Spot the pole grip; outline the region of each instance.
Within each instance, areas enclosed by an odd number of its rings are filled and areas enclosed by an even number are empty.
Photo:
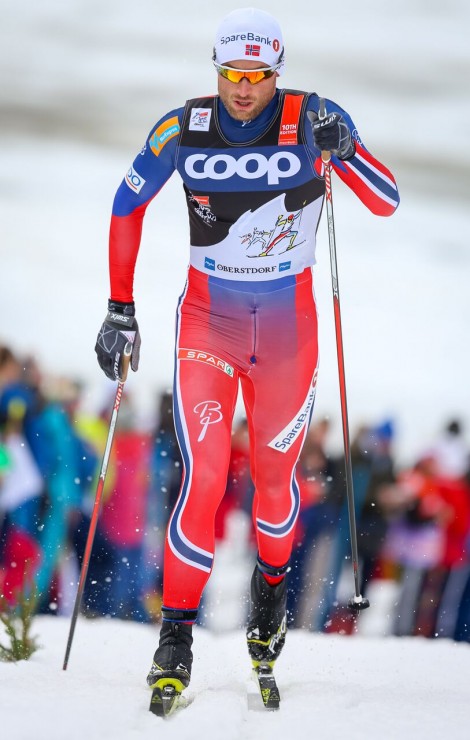
[[[123,383],[126,381],[129,369],[132,354],[132,350],[133,346],[131,342],[129,342],[125,345],[122,361],[122,371],[120,379],[120,382]]]
[[[325,100],[322,96],[319,100],[319,119],[322,120],[326,117],[327,113],[326,112],[326,107]],[[329,164],[331,157],[331,153],[326,150],[321,150],[321,157],[324,164]]]

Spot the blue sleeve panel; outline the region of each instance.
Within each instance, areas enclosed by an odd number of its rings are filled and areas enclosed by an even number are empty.
[[[178,108],[170,112],[160,119],[151,131],[142,150],[136,157],[132,165],[126,174],[115,196],[113,207],[113,216],[127,216],[139,207],[153,199],[175,170],[175,158],[184,108]]]

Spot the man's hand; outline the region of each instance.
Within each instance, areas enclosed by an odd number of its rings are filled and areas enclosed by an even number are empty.
[[[332,112],[321,119],[309,110],[308,117],[311,122],[315,146],[322,151],[329,151],[340,159],[345,160],[350,159],[355,153],[355,145],[348,126],[341,114],[337,112]]]
[[[99,364],[106,376],[112,380],[122,380],[124,349],[129,342],[132,346],[131,360],[130,362],[133,372],[138,370],[141,340],[138,325],[136,320],[134,303],[124,303],[108,300],[108,313],[98,334],[95,350]]]

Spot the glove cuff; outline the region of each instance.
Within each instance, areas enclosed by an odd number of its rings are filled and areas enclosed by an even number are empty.
[[[127,303],[116,301],[109,299],[108,304],[108,313],[106,319],[108,321],[123,327],[132,328],[135,323],[135,307],[134,303]]]
[[[337,156],[341,161],[346,161],[351,159],[355,156],[356,152],[356,148],[355,143],[352,139],[350,145],[348,148],[345,152],[338,153]]]
[[[108,302],[108,311],[117,313],[121,314],[125,316],[135,316],[135,306],[134,302],[122,302],[109,299]]]

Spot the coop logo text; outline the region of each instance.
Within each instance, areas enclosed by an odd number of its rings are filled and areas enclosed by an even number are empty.
[[[298,157],[291,152],[276,152],[268,158],[261,153],[251,153],[244,155],[237,159],[231,155],[225,154],[214,155],[210,157],[206,154],[201,153],[190,155],[185,162],[185,169],[187,174],[194,179],[226,180],[236,175],[244,179],[258,179],[267,175],[268,185],[278,185],[280,180],[295,176],[301,170],[301,163]]]

